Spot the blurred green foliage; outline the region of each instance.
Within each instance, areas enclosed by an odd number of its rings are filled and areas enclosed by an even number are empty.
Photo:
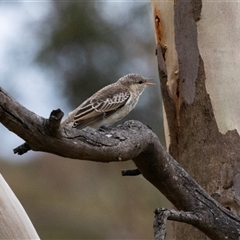
[[[124,75],[130,73],[134,72],[150,78],[155,78],[158,85],[157,77],[158,79],[155,51],[155,44],[153,28],[153,24],[151,21],[151,4],[138,2],[116,2],[112,3],[92,1],[83,1],[57,2],[54,2],[54,10],[39,28],[43,30],[38,32],[43,47],[36,58],[36,62],[43,67],[53,72],[56,87],[62,89],[63,96],[69,101],[72,110],[74,109],[87,98],[95,92],[106,85],[114,82]],[[160,89],[151,87],[145,91],[139,102],[138,107],[131,112],[125,120],[132,119],[136,119],[151,126],[163,141],[163,131],[161,115]]]
[[[43,35],[41,30],[40,35],[44,44],[36,60],[44,66],[52,69],[60,77],[56,80],[61,82],[65,94],[69,99],[73,105],[77,105],[95,91],[107,84],[114,82],[123,75],[135,70],[132,65],[135,60],[141,59],[143,64],[149,68],[148,64],[149,53],[154,56],[154,36],[151,28],[149,27],[150,21],[146,21],[150,14],[149,4],[134,3],[134,7],[129,3],[115,3],[113,7],[108,11],[116,11],[116,16],[119,7],[127,9],[129,4],[132,10],[130,14],[119,14],[120,19],[115,19],[111,21],[110,17],[107,19],[102,16],[102,8],[107,3],[87,1],[74,2],[55,2],[54,6],[54,10],[45,21],[40,29],[48,29]],[[140,34],[139,30],[140,26],[144,29]],[[144,66],[139,66],[139,70]]]

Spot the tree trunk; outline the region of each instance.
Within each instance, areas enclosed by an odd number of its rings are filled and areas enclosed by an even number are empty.
[[[2,176],[1,174],[0,177],[0,209],[1,215],[0,233],[0,239],[32,239],[36,240],[40,238],[39,237],[34,228],[31,222],[22,206],[10,188]]]
[[[240,166],[239,162],[240,150],[239,132],[240,126],[238,117],[240,113],[239,103],[240,97],[238,91],[240,83],[239,78],[240,67],[239,29],[240,21],[239,16],[240,4],[236,2],[226,2],[176,1],[177,2],[152,1],[155,24],[156,41],[165,51],[165,59],[168,75],[167,84],[161,86],[166,117],[166,135],[169,152],[198,183],[213,197],[225,207],[238,216],[240,212]],[[174,223],[175,239],[207,239],[198,229],[185,224]]]

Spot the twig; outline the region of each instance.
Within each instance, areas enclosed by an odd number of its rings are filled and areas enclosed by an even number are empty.
[[[122,170],[121,172],[123,177],[124,176],[136,176],[141,175],[141,172],[137,169],[126,169],[128,170]]]

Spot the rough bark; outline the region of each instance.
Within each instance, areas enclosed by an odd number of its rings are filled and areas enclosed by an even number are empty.
[[[169,153],[179,162],[187,172],[219,202],[239,217],[240,211],[240,192],[239,188],[240,172],[240,143],[238,114],[239,110],[238,104],[239,74],[233,70],[239,62],[239,48],[235,44],[240,32],[236,28],[236,21],[239,17],[239,3],[210,3],[200,0],[188,1],[152,1],[154,12],[156,39],[159,47],[164,47],[166,52],[164,61],[158,56],[160,76],[165,62],[167,66],[161,86],[168,128],[166,136],[168,140]],[[175,224],[175,234],[177,239],[205,239],[204,235],[192,227]]]
[[[124,161],[132,159],[136,165],[140,173],[170,200],[178,210],[183,210],[188,217],[190,213],[192,218],[186,217],[177,217],[182,212],[171,218],[172,214],[167,214],[167,218],[185,222],[200,230],[212,239],[236,239],[240,237],[240,219],[227,209],[222,206],[216,201],[200,186],[192,179],[189,175],[165,150],[152,130],[137,121],[129,121],[115,128],[103,131],[94,131],[89,128],[82,130],[73,129],[67,126],[63,127],[59,124],[63,115],[59,109],[52,112],[49,119],[45,119],[26,109],[7,94],[4,90],[0,88],[0,122],[11,131],[12,131],[27,142],[14,150],[14,153],[23,154],[30,150],[46,152],[59,155],[64,157],[102,162],[109,162]],[[160,69],[162,76],[166,75],[164,69]],[[155,234],[157,240],[159,235]]]

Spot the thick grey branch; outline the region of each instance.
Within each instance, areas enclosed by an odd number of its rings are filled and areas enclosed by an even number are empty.
[[[240,236],[240,219],[224,208],[204,191],[180,166],[166,151],[160,143],[156,135],[147,127],[137,121],[129,121],[117,127],[104,131],[94,131],[89,128],[81,130],[74,129],[67,126],[63,127],[59,125],[62,117],[60,109],[52,112],[49,119],[45,119],[29,111],[9,96],[4,90],[0,88],[0,122],[7,128],[26,141],[16,152],[23,153],[31,149],[35,151],[47,152],[69,158],[80,159],[102,162],[125,161],[131,159],[133,160],[141,174],[167,197],[179,210],[195,213],[198,220],[186,222],[199,229],[208,236],[214,239],[238,239]]]

